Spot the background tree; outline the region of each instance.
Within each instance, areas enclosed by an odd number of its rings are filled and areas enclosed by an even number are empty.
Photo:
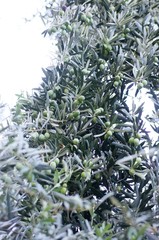
[[[17,239],[134,239],[151,239],[157,235],[158,201],[158,140],[154,143],[149,133],[144,125],[145,121],[142,116],[144,104],[129,106],[128,101],[129,96],[136,98],[145,90],[154,103],[154,110],[151,123],[153,130],[158,133],[158,65],[159,48],[158,43],[158,3],[154,1],[124,1],[91,0],[87,1],[60,1],[59,5],[52,2],[46,6],[46,13],[43,18],[49,28],[42,34],[48,34],[56,38],[58,50],[57,64],[51,68],[43,70],[45,76],[39,88],[35,89],[33,96],[26,96],[20,95],[13,112],[13,119],[14,125],[7,135],[1,150],[1,165],[3,189],[1,209],[4,209],[2,231],[4,238]],[[131,89],[135,89],[135,96],[132,96]]]

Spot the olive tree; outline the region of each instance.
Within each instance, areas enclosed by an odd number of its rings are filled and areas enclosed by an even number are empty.
[[[1,168],[4,191],[1,197],[4,201],[0,208],[5,206],[4,217],[6,222],[2,229],[4,236],[8,236],[12,239],[41,239],[128,239],[132,240],[147,239],[153,239],[157,235],[158,209],[158,140],[153,141],[153,131],[158,134],[159,129],[158,122],[158,60],[159,55],[158,34],[159,29],[158,10],[159,5],[156,1],[112,0],[74,0],[70,1],[52,1],[46,5],[46,12],[41,16],[47,27],[43,34],[52,38],[56,43],[57,49],[57,63],[50,68],[43,69],[44,76],[41,85],[35,89],[33,94],[25,96],[19,95],[17,103],[12,112],[14,125],[6,137],[6,141],[2,148],[0,157],[4,159]],[[151,114],[145,118],[143,100],[135,101],[139,98],[146,96],[150,98],[154,106]],[[147,129],[145,124],[148,120],[152,128],[151,132]],[[130,106],[130,97],[133,101]]]

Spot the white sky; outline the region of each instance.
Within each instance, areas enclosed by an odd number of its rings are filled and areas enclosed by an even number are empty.
[[[39,83],[41,82],[42,72],[41,68],[49,66],[51,63],[51,59],[50,52],[52,52],[52,44],[49,38],[45,38],[41,34],[45,29],[41,19],[37,17],[26,23],[24,18],[28,18],[31,19],[33,15],[37,12],[37,9],[42,9],[42,2],[44,5],[44,0],[0,0],[0,28],[1,32],[0,43],[0,95],[2,100],[12,106],[15,102],[16,98],[14,93],[20,93],[21,90],[25,90],[29,91],[34,87],[38,87]]]

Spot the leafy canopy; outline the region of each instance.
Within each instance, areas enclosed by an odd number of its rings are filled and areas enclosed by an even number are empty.
[[[143,239],[148,236],[150,227],[157,223],[158,207],[158,195],[156,191],[158,184],[158,141],[152,142],[151,133],[145,128],[145,121],[151,120],[152,129],[158,134],[158,83],[158,58],[159,54],[158,35],[159,24],[158,11],[159,4],[154,1],[115,0],[111,1],[105,0],[73,1],[53,1],[47,4],[45,14],[42,18],[49,28],[43,32],[44,36],[49,35],[56,40],[58,49],[57,64],[51,67],[43,70],[44,75],[41,85],[34,92],[32,96],[26,96],[20,95],[16,105],[12,112],[13,116],[14,127],[20,129],[17,135],[14,129],[7,135],[5,143],[2,147],[0,157],[6,161],[1,167],[4,192],[1,196],[7,207],[8,215],[3,215],[12,231],[8,232],[4,227],[4,236],[10,235],[13,239],[17,233],[13,227],[15,223],[19,230],[18,237],[22,239],[27,239],[32,236],[36,239],[131,239]],[[147,120],[142,117],[144,106],[143,102],[135,104],[135,100],[145,92],[154,102],[153,116],[147,116]],[[131,96],[133,100],[131,107],[128,100]],[[23,231],[27,224],[27,229]]]

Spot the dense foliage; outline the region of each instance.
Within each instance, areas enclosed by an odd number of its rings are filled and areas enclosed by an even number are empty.
[[[19,95],[17,103],[12,112],[12,123],[8,130],[4,129],[3,138],[0,148],[0,167],[1,173],[0,182],[1,186],[0,203],[1,214],[0,235],[1,239],[91,239],[127,239],[131,240],[152,239],[158,236],[158,201],[159,197],[158,190],[159,173],[158,160],[158,141],[153,141],[153,131],[158,134],[159,130],[158,121],[158,93],[159,79],[158,75],[159,39],[158,35],[159,29],[159,4],[154,0],[111,0],[91,0],[85,1],[77,0],[47,3],[43,19],[49,28],[42,33],[56,38],[58,50],[57,64],[51,68],[43,69],[44,75],[41,85],[34,92],[32,96]],[[144,103],[140,100],[135,103],[139,96],[149,96],[154,105],[153,114],[146,119],[143,117]],[[152,132],[148,131],[145,125],[147,121],[151,122]]]

